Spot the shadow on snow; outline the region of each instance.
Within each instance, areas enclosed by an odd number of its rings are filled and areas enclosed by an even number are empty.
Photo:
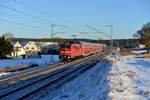
[[[145,60],[137,59],[136,59],[134,63],[129,63],[127,64],[135,65],[139,65],[143,67],[150,67],[150,62]]]

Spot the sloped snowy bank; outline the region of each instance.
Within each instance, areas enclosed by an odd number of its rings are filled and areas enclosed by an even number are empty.
[[[60,61],[59,56],[60,55],[42,55],[42,57],[40,58],[33,58],[19,59],[1,59],[0,62],[0,70],[2,70],[7,67],[21,67],[26,65],[30,65],[33,64],[39,66],[37,67],[41,67],[46,66],[55,62],[59,62]],[[13,74],[21,72],[22,71],[17,71],[19,72],[12,72],[4,73],[0,72],[0,78],[3,77],[10,75],[14,75]]]
[[[54,63],[55,62],[58,62],[59,60],[59,56],[57,55],[42,55],[42,57],[40,58],[33,58],[19,59],[6,59],[0,60],[0,69],[1,69],[8,66],[13,67],[19,66],[27,64],[31,64],[46,65],[52,63],[52,59]],[[53,60],[52,58],[53,56]]]
[[[137,58],[134,56],[125,56],[127,57],[122,57],[121,56],[120,61],[115,61],[113,65],[112,69],[109,73],[109,77],[108,78],[110,81],[110,90],[109,95],[112,100],[149,100],[150,98],[150,78],[148,77],[150,70],[150,59],[138,58]]]
[[[81,75],[75,79],[69,82],[62,86],[58,89],[56,91],[52,96],[52,94],[48,94],[43,98],[42,99],[46,100],[51,98],[53,100],[110,100],[150,100],[150,78],[148,77],[150,70],[150,59],[137,58],[133,56],[128,56],[124,57],[120,57],[120,61],[113,58],[109,58],[110,61],[113,61],[112,65],[111,62],[107,61],[102,63],[98,63],[97,65]]]
[[[55,92],[53,94],[49,93],[45,96],[41,98],[38,99],[43,100],[108,100],[108,98],[109,82],[107,80],[107,76],[109,71],[111,68],[111,63],[108,61],[104,61],[99,63],[94,67],[77,77],[75,79],[68,82],[61,86],[56,90],[54,90]],[[50,90],[49,92],[51,92]]]

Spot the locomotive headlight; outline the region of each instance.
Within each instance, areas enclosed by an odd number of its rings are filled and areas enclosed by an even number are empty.
[[[67,57],[70,58],[70,56]]]

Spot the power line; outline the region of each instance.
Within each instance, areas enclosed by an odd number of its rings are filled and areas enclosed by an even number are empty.
[[[44,19],[40,17],[35,16],[31,14],[29,14],[20,10],[18,10],[14,8],[13,8],[3,5],[0,4],[0,7],[2,7],[13,11],[24,15],[27,16],[38,19],[39,20],[43,21],[47,23],[50,23],[55,24],[51,21],[46,19]],[[23,6],[31,9],[45,15],[50,16],[51,16],[51,15],[38,9],[31,6],[20,1],[16,0],[14,0],[15,2]],[[73,31],[77,33],[80,33],[75,30],[67,26],[66,28]],[[20,18],[21,18],[21,17],[20,16]]]
[[[59,32],[55,32],[54,34],[54,29],[56,26],[60,27],[64,27],[65,25],[52,24],[51,25],[51,38],[54,38],[52,37],[58,33]]]
[[[100,33],[110,38],[110,49],[112,53],[113,47],[113,42],[112,35],[113,29],[113,25],[106,25],[111,28],[111,35],[108,35],[93,27],[88,25],[86,25],[87,27],[96,31],[99,33]]]
[[[106,34],[95,28],[88,25],[86,25],[87,27],[96,31],[99,33],[100,33],[106,36],[111,38],[111,36]]]
[[[49,16],[53,16],[49,14],[40,10],[29,5],[22,2],[18,0],[14,0],[15,2],[25,7],[27,7],[42,14]],[[71,28],[70,28],[68,26],[66,27],[70,30],[76,31],[74,32],[79,33],[77,31]]]
[[[49,23],[53,23],[53,22],[46,19],[44,19],[40,17],[35,16],[27,13],[20,10],[15,9],[7,6],[3,5],[0,4],[0,7],[8,9],[16,12],[24,15],[27,16],[38,19],[39,20]]]
[[[31,28],[35,28],[40,29],[38,28],[42,29],[43,29],[43,28],[36,26],[29,25],[16,22],[3,19],[0,19],[0,21],[9,23],[19,25]]]
[[[0,11],[0,13],[4,14],[10,17],[15,17],[21,19],[30,21],[34,21],[38,23],[42,23],[43,25],[43,22],[35,20],[30,19],[25,17],[15,15],[6,13],[7,12]]]
[[[80,33],[78,31],[68,26],[66,26],[66,28],[77,33]]]
[[[53,16],[49,14],[40,10],[29,5],[18,0],[12,0],[19,4],[27,8],[29,8],[40,13],[48,16]],[[66,28],[69,28],[67,29],[77,32],[75,33],[80,33],[75,30],[67,26]]]
[[[14,0],[15,2],[23,6],[31,9],[40,13],[48,16],[53,16],[49,14],[45,12],[44,12],[41,10],[33,7],[20,1],[16,0]]]

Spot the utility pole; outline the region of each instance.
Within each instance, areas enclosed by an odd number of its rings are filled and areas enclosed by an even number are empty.
[[[53,38],[53,33],[55,25],[56,24],[51,24],[51,43]],[[53,62],[53,55],[51,51],[51,62]],[[52,47],[52,44],[51,45]]]
[[[55,31],[54,33],[54,28],[57,27],[62,27],[66,25],[63,25],[51,24],[51,40],[53,37],[56,33]]]
[[[51,42],[53,38],[53,37],[56,33],[55,31],[54,33],[54,28],[57,26],[61,26],[61,27],[65,25],[63,25],[51,24]],[[51,62],[53,62],[53,55],[51,55]]]
[[[110,27],[110,36],[111,34],[110,46],[110,47],[113,52],[113,25],[111,24],[112,25],[107,25],[105,26]]]
[[[53,37],[54,32],[52,31],[54,31],[54,27],[57,26],[55,24],[51,24],[51,40]]]

